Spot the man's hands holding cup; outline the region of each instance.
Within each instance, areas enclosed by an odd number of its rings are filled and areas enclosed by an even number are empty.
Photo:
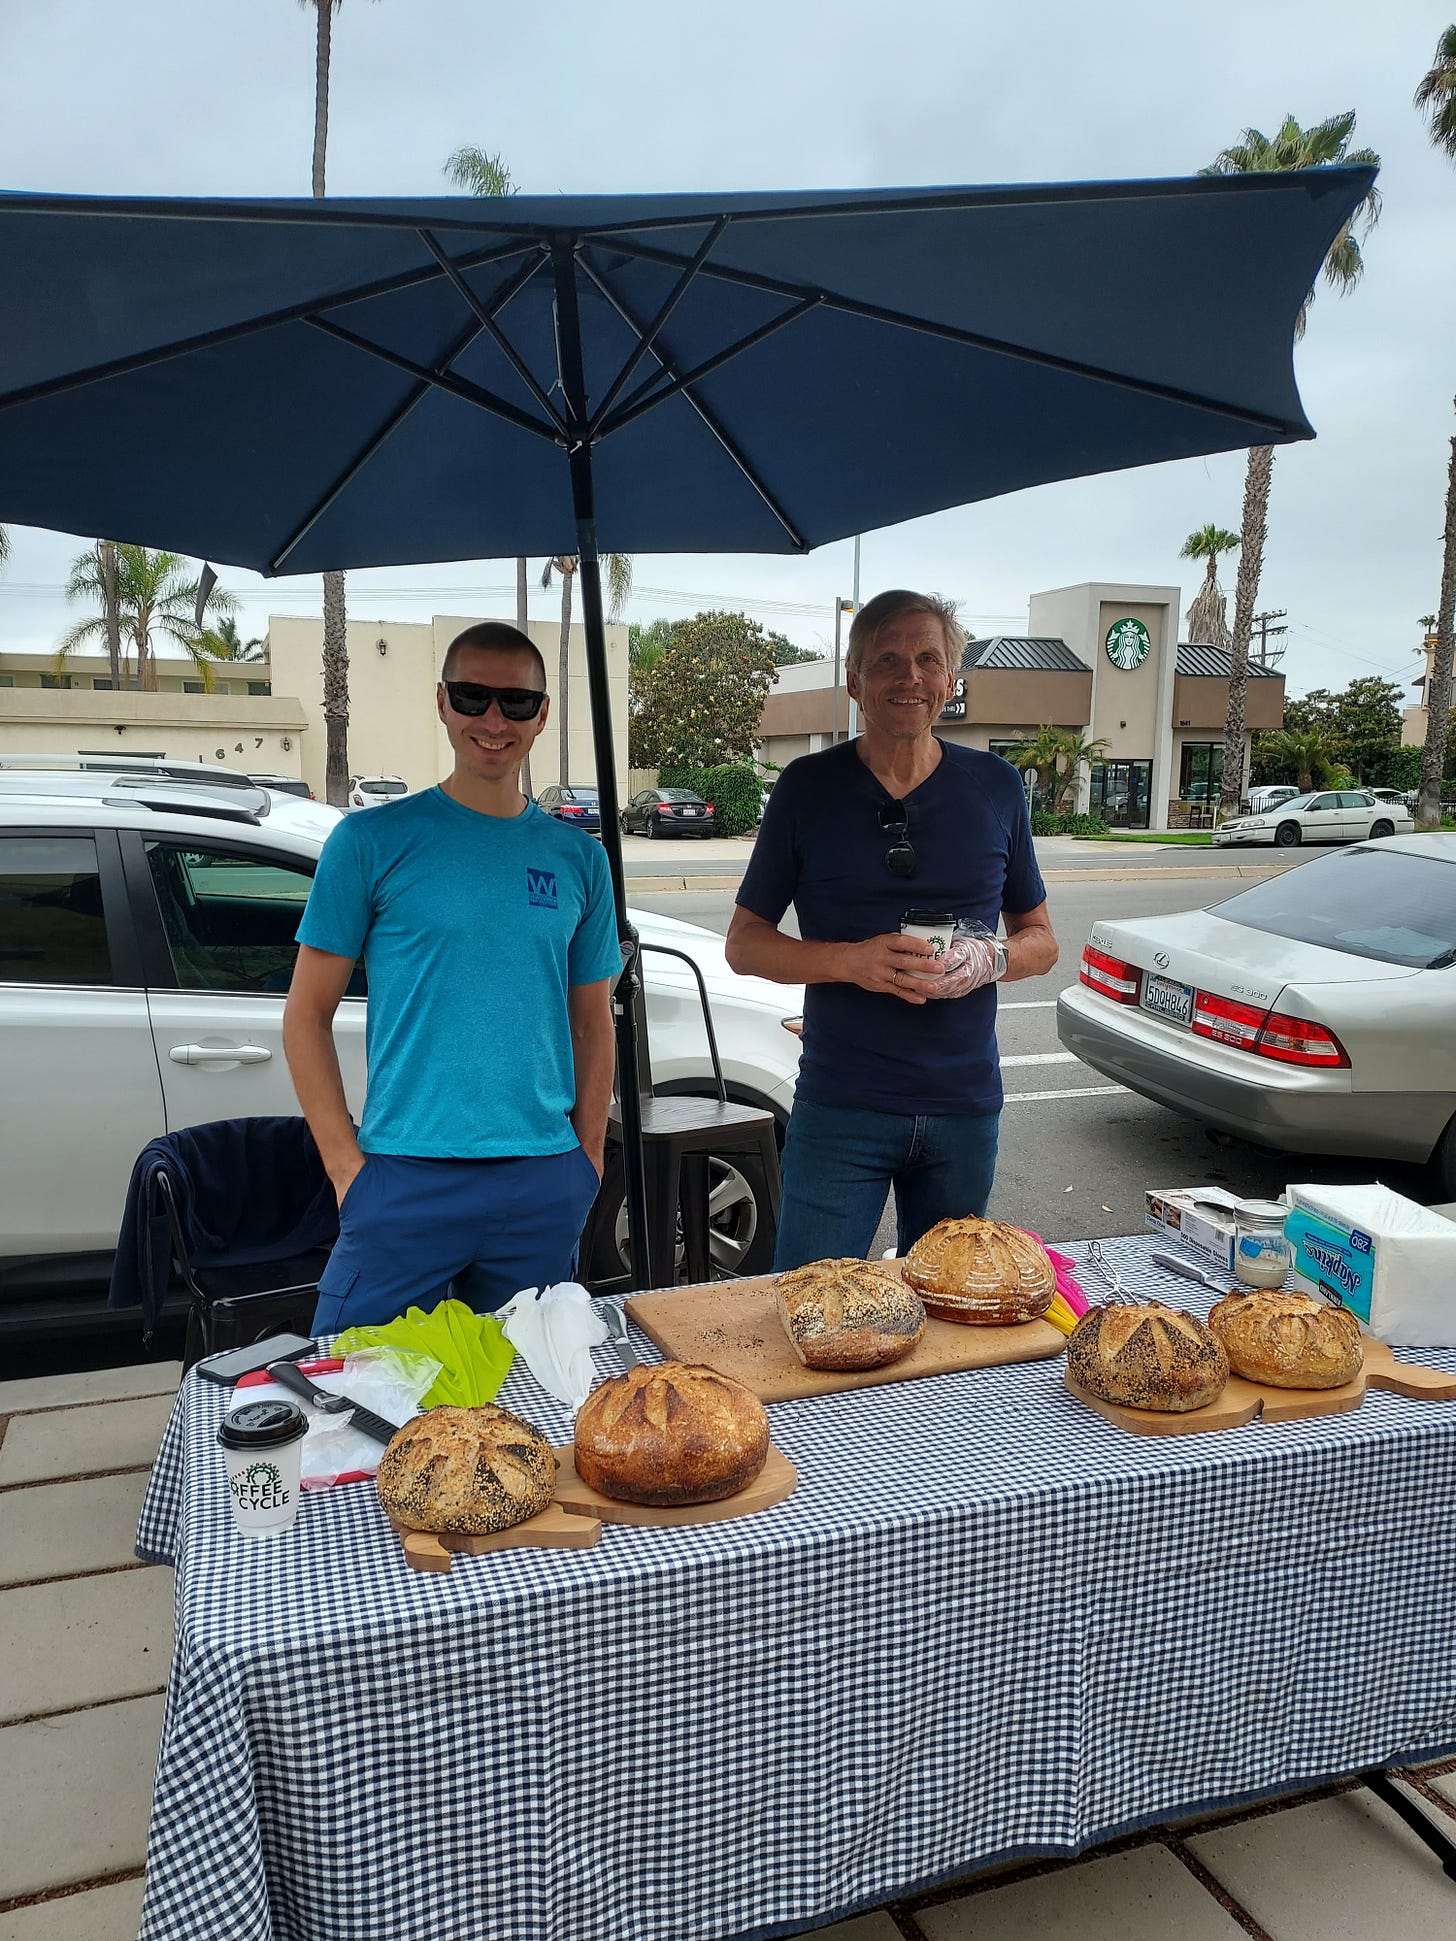
[[[915,1005],[922,1005],[943,976],[943,960],[937,960],[933,945],[921,938],[895,931],[845,946],[847,965],[846,979],[869,991],[893,995]]]
[[[940,959],[942,975],[927,992],[927,996],[942,999],[958,998],[995,981],[999,970],[1004,967],[1004,949],[990,933],[975,934],[959,927]]]

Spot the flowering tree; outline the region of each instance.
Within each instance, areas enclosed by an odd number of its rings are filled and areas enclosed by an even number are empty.
[[[635,695],[630,730],[630,761],[635,768],[708,767],[750,760],[759,735],[764,702],[773,685],[775,664],[772,637],[756,622],[736,613],[706,612],[674,626],[674,642],[645,673]]]

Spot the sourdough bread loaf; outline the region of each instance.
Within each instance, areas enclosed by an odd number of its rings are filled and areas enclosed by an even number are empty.
[[[529,1422],[503,1408],[489,1405],[478,1407],[438,1406],[402,1427],[386,1446],[375,1481],[381,1504],[393,1521],[409,1528],[437,1533],[482,1534],[509,1529],[545,1508],[555,1492],[556,1461],[549,1443]]]
[[[910,1352],[925,1332],[926,1316],[921,1300],[905,1282],[896,1266],[844,1257],[810,1263],[780,1275],[774,1286],[779,1316],[796,1354],[805,1367],[848,1372],[872,1369],[894,1362]]]
[[[904,1277],[930,1313],[949,1320],[982,1325],[1014,1325],[1034,1319],[1045,1313],[1056,1292],[1055,1271],[1044,1247],[1030,1234],[1001,1222],[975,1217],[943,1219],[910,1248],[903,1265]]]
[[[1079,1321],[1067,1345],[1067,1373],[1074,1382],[1099,1399],[1131,1407],[1166,1412],[1188,1412],[1216,1400],[1226,1385],[1230,1367],[1223,1348],[1208,1327],[1192,1314],[1156,1302],[1092,1307]]]
[[[1222,1344],[1234,1372],[1252,1381],[1285,1388],[1331,1388],[1352,1380],[1363,1364],[1361,1333],[1356,1316],[1303,1293],[1276,1289],[1232,1293],[1214,1305],[1209,1315],[1210,1328]]]
[[[583,1483],[617,1500],[658,1507],[674,1507],[716,1501],[738,1493],[761,1473],[769,1451],[769,1424],[762,1404],[746,1387],[708,1367],[666,1362],[638,1366],[597,1386],[578,1413],[575,1428],[575,1467]]]

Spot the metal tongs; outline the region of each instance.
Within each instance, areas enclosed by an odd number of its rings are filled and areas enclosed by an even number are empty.
[[[1134,1305],[1143,1305],[1143,1298],[1126,1284],[1111,1261],[1107,1258],[1101,1240],[1093,1240],[1087,1245],[1086,1256],[1088,1263],[1096,1269],[1099,1275],[1111,1290],[1114,1301]]]

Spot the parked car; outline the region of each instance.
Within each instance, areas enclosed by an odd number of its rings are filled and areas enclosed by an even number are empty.
[[[1369,790],[1323,790],[1293,797],[1264,812],[1226,821],[1213,832],[1215,846],[1265,844],[1286,847],[1307,843],[1358,841],[1414,833],[1414,821],[1402,805],[1379,802]]]
[[[1403,810],[1409,809],[1412,805],[1408,802],[1406,792],[1387,787],[1372,787],[1364,791],[1374,797],[1377,803],[1395,806]]]
[[[282,1011],[296,953],[294,937],[324,837],[280,827],[274,814],[251,809],[240,792],[162,780],[120,791],[105,774],[73,778],[70,791],[0,787],[0,1062],[7,1104],[0,1125],[0,1334],[71,1318],[95,1326],[133,1162],[152,1137],[193,1123],[299,1110],[281,1049]],[[684,949],[702,969],[730,1096],[768,1108],[785,1124],[797,1074],[799,1040],[782,1022],[802,1008],[801,992],[732,973],[719,935],[647,912],[630,913],[642,939]],[[711,1066],[697,988],[687,964],[646,953],[643,969],[654,1085],[659,1092],[711,1095]],[[747,1158],[711,1161],[712,1258],[721,1269],[761,1272],[771,1261],[772,1223],[767,1182]],[[621,1153],[609,1151],[607,1176],[583,1242],[583,1270],[598,1278],[623,1268]],[[357,1116],[365,1088],[365,983],[359,968],[339,1008],[335,1033],[347,1098]]]
[[[601,824],[598,790],[594,787],[558,785],[545,789],[536,798],[538,806],[558,820],[591,833],[599,833]]]
[[[1300,795],[1299,789],[1293,785],[1262,785],[1249,790],[1248,804],[1249,814],[1261,814]]]
[[[713,836],[716,828],[714,805],[690,790],[678,788],[651,788],[634,795],[620,813],[620,824],[624,833],[639,833],[651,838],[673,835]]]
[[[190,763],[155,757],[0,756],[0,792],[78,793],[93,796],[132,791],[155,797],[181,787],[181,801],[196,800],[198,790],[253,817],[268,818],[273,826],[316,836],[322,841],[341,818],[342,811],[312,800],[300,800],[292,793],[255,781],[252,777],[219,764]]]
[[[1080,980],[1058,998],[1057,1027],[1062,1045],[1096,1070],[1141,1094],[1205,1124],[1279,1150],[1430,1162],[1439,1199],[1456,1199],[1456,1033],[1450,1028],[1456,997],[1456,835],[1438,834],[1362,844],[1285,871],[1207,909],[1152,919],[1097,922],[1082,953]]]
[[[271,791],[287,793],[311,801],[316,799],[314,792],[306,782],[300,778],[274,774],[250,774],[249,779],[256,784],[267,788]]]
[[[396,776],[377,776],[357,776],[351,779],[348,800],[349,810],[356,811],[407,796],[410,792],[403,780]]]

